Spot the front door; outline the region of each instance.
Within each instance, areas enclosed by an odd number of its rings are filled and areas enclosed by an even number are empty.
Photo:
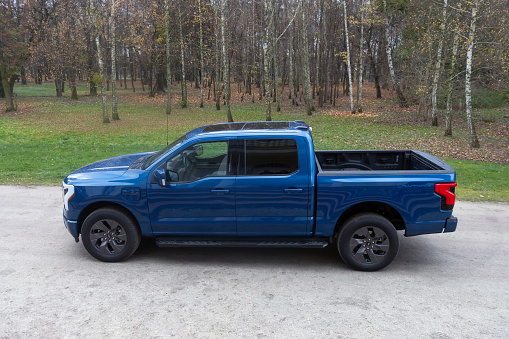
[[[151,222],[154,235],[209,236],[213,235],[224,236],[232,236],[236,234],[235,215],[235,178],[231,173],[229,141],[217,141],[196,143],[187,147],[166,161],[160,168],[169,171],[168,180],[170,176],[174,181],[170,181],[163,187],[151,180],[148,192],[148,199]]]

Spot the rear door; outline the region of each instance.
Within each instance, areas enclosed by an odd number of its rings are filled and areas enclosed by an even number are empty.
[[[239,149],[239,169],[235,188],[236,196],[237,234],[241,236],[303,236],[307,234],[307,226],[310,220],[309,211],[309,174],[306,145],[303,138],[297,137],[293,138],[247,138],[242,141],[243,148]]]

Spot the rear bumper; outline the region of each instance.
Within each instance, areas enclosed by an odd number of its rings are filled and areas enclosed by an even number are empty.
[[[451,217],[446,219],[446,222],[443,233],[453,232],[455,231],[457,226],[458,220],[456,217]]]

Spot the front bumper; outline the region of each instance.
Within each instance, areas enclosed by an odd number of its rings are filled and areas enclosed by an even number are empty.
[[[453,232],[455,231],[457,226],[458,220],[456,217],[451,217],[446,219],[446,222],[443,233]]]
[[[78,227],[78,222],[76,221],[71,220],[67,219],[64,212],[63,216],[64,224],[67,229],[70,233],[75,239],[77,242],[79,238]]]

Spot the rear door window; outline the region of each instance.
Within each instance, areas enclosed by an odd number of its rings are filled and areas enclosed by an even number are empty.
[[[257,176],[280,175],[287,175],[295,173],[299,170],[299,164],[297,144],[294,139],[246,139],[244,154],[245,160],[240,169],[240,175]]]

